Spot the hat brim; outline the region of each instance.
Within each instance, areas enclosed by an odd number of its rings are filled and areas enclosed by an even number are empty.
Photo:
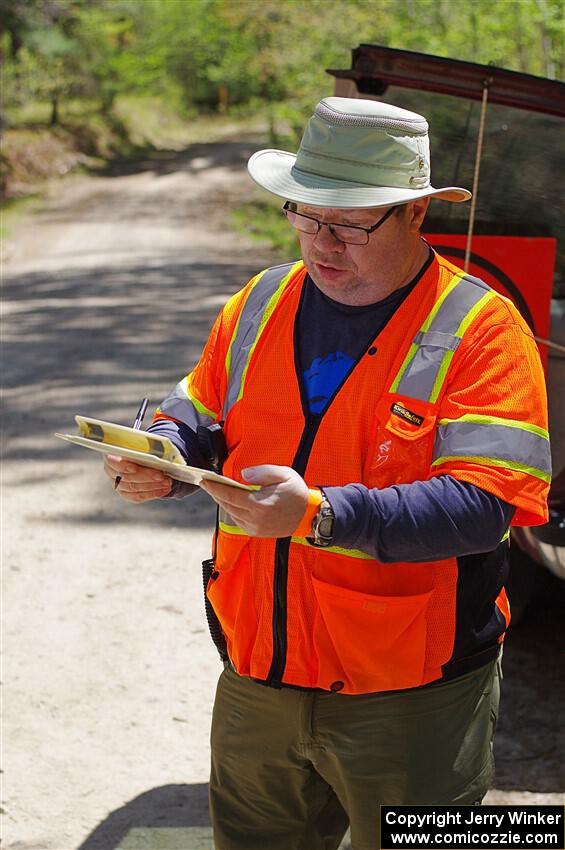
[[[433,197],[452,202],[462,202],[470,199],[472,193],[464,188],[456,187],[446,187],[439,189],[430,186],[413,190],[390,187],[375,186],[330,178],[299,170],[295,168],[296,155],[285,151],[268,149],[259,151],[252,155],[248,163],[248,170],[251,177],[259,186],[280,197],[293,202],[307,204],[313,206],[339,208],[367,208],[403,204],[424,197]]]

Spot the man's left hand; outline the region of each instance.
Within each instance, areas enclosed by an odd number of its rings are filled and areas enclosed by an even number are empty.
[[[242,476],[247,483],[261,485],[261,490],[251,492],[205,480],[200,485],[220,506],[226,510],[237,524],[250,536],[279,538],[291,536],[300,523],[308,504],[308,487],[300,475],[291,468],[267,464],[252,467],[242,470]]]

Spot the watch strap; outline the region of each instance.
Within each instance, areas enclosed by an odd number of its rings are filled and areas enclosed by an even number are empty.
[[[308,503],[304,514],[299,524],[293,533],[293,536],[305,538],[312,536],[312,524],[324,497],[322,491],[316,487],[308,490]]]

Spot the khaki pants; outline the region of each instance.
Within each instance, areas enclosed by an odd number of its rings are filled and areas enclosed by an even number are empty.
[[[220,677],[213,716],[210,800],[216,850],[337,850],[349,823],[353,850],[377,850],[379,843],[379,805],[473,804],[487,792],[493,773],[492,742],[498,709],[500,664],[495,662],[451,681],[429,687],[390,694],[345,695],[291,689],[273,690],[226,669]]]

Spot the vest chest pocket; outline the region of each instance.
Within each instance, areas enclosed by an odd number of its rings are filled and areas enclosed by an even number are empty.
[[[424,479],[428,477],[432,453],[436,419],[436,408],[429,403],[388,393],[378,404],[365,464],[364,484],[369,487],[384,487]]]

